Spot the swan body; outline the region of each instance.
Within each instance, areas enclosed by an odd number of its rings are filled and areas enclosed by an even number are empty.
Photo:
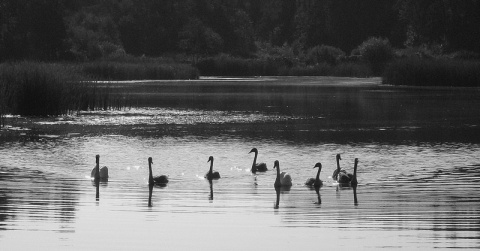
[[[344,172],[341,172],[338,177],[338,183],[341,184],[349,184],[353,186],[355,186],[358,184],[357,177],[356,178],[357,174],[358,158],[355,158],[354,165],[354,172],[353,174]]]
[[[96,155],[96,166],[92,169],[91,173],[91,177],[97,180],[108,180],[109,177],[108,172],[108,168],[105,166],[104,165],[101,169],[99,165],[99,160],[100,156],[98,155]]]
[[[276,179],[274,185],[276,187],[288,187],[292,186],[292,179],[290,175],[288,173],[284,172],[280,172],[279,162],[277,159],[274,163],[274,169],[277,168],[277,174]]]
[[[344,173],[345,175],[346,172],[340,168],[339,160],[341,160],[341,156],[342,155],[338,154],[336,156],[337,169],[333,172],[332,177],[332,179],[337,181],[338,180],[338,176],[342,173]]]
[[[204,177],[209,180],[215,179],[219,179],[220,177],[220,176],[219,172],[215,171],[213,171],[213,164],[214,160],[213,156],[210,156],[207,162],[211,162],[210,164],[210,168],[208,172],[206,173]]]
[[[152,157],[150,157],[148,158],[149,170],[149,185],[153,185],[156,184],[161,185],[165,185],[169,182],[168,178],[169,177],[165,175],[153,176],[152,172],[152,168],[151,166],[153,163]]]
[[[257,158],[258,154],[258,150],[255,148],[253,148],[249,153],[255,152],[255,155],[252,166],[251,171],[252,173],[261,172],[266,172],[268,170],[266,164],[264,163],[256,163]]]
[[[316,177],[317,178],[311,178],[306,181],[305,185],[309,186],[318,187],[322,186],[323,185],[323,181],[319,178],[322,167],[321,163],[319,162],[312,168],[314,168],[318,167],[318,171]]]

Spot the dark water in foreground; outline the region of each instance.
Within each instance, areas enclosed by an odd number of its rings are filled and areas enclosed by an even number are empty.
[[[262,78],[250,80],[234,79],[167,82],[125,83],[113,85],[115,92],[127,91],[138,107],[123,111],[82,113],[78,116],[42,119],[9,118],[9,129],[3,129],[0,146],[0,250],[143,250],[147,249],[206,250],[341,249],[394,249],[415,250],[438,249],[480,249],[480,134],[480,91],[476,89],[421,89],[381,86],[378,79],[308,78]],[[294,183],[290,190],[280,191],[276,208],[277,194],[273,186],[275,172],[253,175],[249,171],[253,157],[249,152],[253,146],[259,149],[259,160],[272,168],[274,160],[279,160],[281,169],[290,173]],[[342,154],[341,166],[351,172],[354,158],[360,158],[357,189],[340,187],[331,179],[337,153]],[[95,154],[101,154],[100,163],[109,167],[111,179],[100,184],[98,201],[95,186],[88,176],[95,163]],[[171,182],[165,187],[154,187],[149,207],[148,168],[147,159],[152,156],[154,174],[168,174]],[[303,185],[306,179],[316,175],[315,162],[323,163],[321,178],[325,184],[318,192]],[[214,167],[223,177],[211,184],[202,177],[209,168],[209,155],[215,156]]]

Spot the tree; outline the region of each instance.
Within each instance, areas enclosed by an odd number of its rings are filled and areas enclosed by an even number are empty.
[[[64,50],[64,40],[66,37],[66,31],[61,6],[58,0],[34,0],[30,1],[24,0],[4,0],[0,5],[0,13],[1,15],[0,22],[1,27],[0,50],[1,57],[5,59],[14,59],[29,58],[43,60],[52,60],[60,58]]]
[[[221,51],[223,45],[223,41],[219,34],[215,33],[212,29],[204,25],[203,22],[197,19],[191,19],[183,28],[179,35],[180,38],[179,47],[184,50],[187,54],[192,55],[193,62],[196,64],[198,60],[199,56],[210,55],[215,54]]]
[[[399,0],[398,7],[400,18],[407,27],[407,36],[406,45],[411,46],[417,46],[423,44],[438,44],[447,50],[472,50],[480,52],[480,1],[472,0]]]

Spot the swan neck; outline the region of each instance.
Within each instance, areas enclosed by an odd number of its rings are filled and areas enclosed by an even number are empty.
[[[100,177],[100,171],[98,170],[100,170],[99,166],[99,162],[97,162],[95,169],[96,169],[95,174],[95,179],[99,179]]]
[[[341,159],[338,158],[336,159],[337,163],[337,170],[338,170],[342,169],[340,167],[339,160]]]
[[[356,177],[357,175],[357,162],[355,162],[354,167],[354,171],[353,176]]]
[[[149,162],[149,184],[153,184],[153,176],[152,171],[151,162]]]
[[[317,180],[319,180],[320,172],[321,172],[321,168],[320,166],[317,172],[316,179]]]
[[[211,160],[209,172],[211,175],[213,171],[213,160]]]
[[[258,152],[254,151],[256,152],[254,152],[255,154],[252,166],[253,168],[256,164]]]

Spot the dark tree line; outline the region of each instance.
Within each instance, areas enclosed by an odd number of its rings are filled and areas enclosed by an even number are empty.
[[[0,60],[31,59],[47,60],[70,59],[85,60],[120,54],[159,56],[167,54],[186,53],[194,56],[215,54],[221,52],[239,56],[252,56],[256,50],[256,43],[266,43],[276,46],[290,45],[302,51],[322,44],[336,47],[348,53],[370,37],[385,37],[396,47],[439,44],[445,51],[468,50],[480,52],[480,0],[267,0],[105,0],[101,1],[89,0],[0,0]]]

